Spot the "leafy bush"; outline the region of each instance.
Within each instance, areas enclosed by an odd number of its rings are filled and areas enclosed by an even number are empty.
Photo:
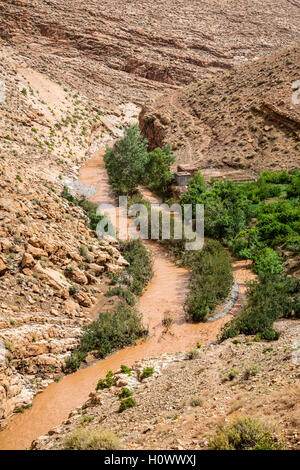
[[[120,242],[120,250],[125,259],[130,263],[126,271],[127,283],[131,291],[135,294],[139,296],[142,294],[143,290],[148,283],[151,278],[153,274],[152,267],[152,255],[143,244],[141,240],[135,240],[123,242]]]
[[[107,312],[100,314],[98,320],[97,320],[84,328],[84,333],[81,339],[81,343],[80,347],[84,350],[97,350],[99,358],[103,358],[113,350],[118,349],[133,343],[139,338],[146,334],[146,330],[142,327],[141,318],[137,311],[131,308],[126,303],[122,303],[116,307],[115,313]]]
[[[281,256],[277,254],[277,252],[270,248],[266,247],[255,254],[254,259],[254,267],[253,269],[256,274],[262,273],[279,274],[283,272],[282,260]]]
[[[236,255],[246,258],[253,258],[258,250],[267,247],[283,246],[290,250],[295,252],[300,251],[300,228],[299,224],[300,218],[300,205],[287,200],[274,203],[264,203],[260,205],[257,211],[257,222],[255,227],[241,231],[230,244],[230,245]]]
[[[185,309],[189,318],[193,321],[197,322],[206,320],[209,315],[213,313],[214,308],[229,294],[233,281],[230,255],[222,246],[218,241],[207,239],[203,249],[199,251],[186,253],[186,264],[190,266],[191,272],[189,287],[189,292],[185,304]]]
[[[242,258],[252,259],[257,251],[263,247],[263,245],[259,238],[259,232],[256,227],[250,229],[241,231],[229,244],[234,254]]]
[[[191,204],[195,205],[199,203],[200,199],[200,198],[205,191],[206,187],[204,179],[200,172],[197,172],[193,178],[189,180],[188,184],[188,188],[187,192],[184,193],[181,200],[182,204]]]
[[[197,173],[193,179],[189,183],[187,192],[182,195],[181,204],[204,204],[205,216],[205,235],[212,238],[225,241],[225,242],[244,229],[251,216],[251,208],[247,199],[240,186],[231,181],[225,180],[212,180],[211,186],[205,186],[204,181],[201,174]]]
[[[280,336],[280,332],[276,331],[275,329],[270,327],[271,328],[265,328],[267,329],[263,330],[261,334],[260,333],[261,339],[268,341],[273,341],[278,340]]]
[[[239,371],[235,369],[231,369],[231,371],[230,371],[228,376],[229,380],[233,381],[232,380],[239,374]]]
[[[252,365],[246,368],[244,375],[244,379],[247,380],[251,377],[255,376],[259,373],[260,369],[259,365],[253,364]]]
[[[292,176],[285,170],[277,172],[267,171],[263,171],[260,176],[260,180],[266,182],[266,183],[281,184],[288,184],[291,182]]]
[[[114,382],[114,378],[113,380],[114,375],[112,371],[108,371],[106,375],[105,381],[104,379],[99,379],[98,384],[97,382],[96,390],[101,390],[112,387],[112,386]]]
[[[300,281],[287,276],[275,274],[264,273],[259,275],[259,278],[249,284],[247,293],[248,297],[248,303],[241,313],[239,317],[234,318],[223,327],[221,337],[222,340],[242,334],[251,335],[255,335],[260,332],[261,339],[274,340],[279,338],[279,333],[273,329],[273,324],[279,317],[291,317],[296,308],[299,299]]]
[[[199,356],[200,355],[199,350],[198,348],[194,348],[190,350],[189,350],[187,354],[187,359],[192,360],[197,359]]]
[[[152,367],[147,367],[143,369],[140,379],[141,381],[153,375],[154,373],[154,368]]]
[[[84,359],[89,351],[97,351],[98,358],[104,358],[114,350],[119,349],[134,343],[137,339],[147,335],[147,331],[143,328],[140,314],[134,308],[130,307],[127,303],[121,302],[116,308],[115,312],[109,312],[101,313],[98,319],[89,325],[84,327],[78,350],[72,353],[71,357],[68,362],[69,366],[72,370],[76,370],[80,365],[79,361]]]
[[[105,295],[109,297],[114,296],[118,296],[125,300],[130,306],[131,306],[135,305],[136,301],[134,296],[129,290],[124,288],[120,286],[117,287],[111,288],[110,288]]]
[[[119,194],[132,194],[137,188],[140,183],[144,180],[145,174],[145,167],[148,162],[147,140],[143,139],[140,133],[138,126],[134,125],[126,129],[124,137],[115,143],[113,148],[107,147],[104,158],[105,164],[109,177],[109,182],[113,190]]]
[[[67,358],[66,363],[66,368],[71,370],[74,371],[78,369],[83,361],[85,360],[87,356],[87,352],[83,351],[75,351]]]
[[[131,368],[129,368],[129,367],[125,365],[121,365],[120,369],[121,371],[121,373],[126,374],[129,376],[131,376]]]
[[[295,197],[300,197],[300,171],[296,173],[298,174],[293,175],[292,178],[291,182],[287,190],[287,193],[288,197],[292,197],[297,198]]]
[[[70,434],[67,437],[64,442],[64,449],[69,450],[118,450],[120,447],[120,442],[118,437],[114,433],[99,426],[97,427],[80,427],[76,429]]]
[[[294,251],[300,250],[300,207],[298,199],[300,195],[300,172],[289,173],[283,172],[263,172],[257,181],[245,183],[236,183],[224,180],[219,181],[213,180],[206,186],[200,173],[196,174],[194,178],[190,180],[187,192],[182,195],[181,204],[205,204],[205,235],[219,240],[231,246],[235,254],[248,258],[252,258],[256,251],[267,246],[272,247],[283,245]],[[257,217],[256,227],[246,228],[253,217]],[[274,202],[266,202],[270,198],[281,198]]]
[[[171,153],[171,149],[170,144],[163,149],[159,148],[155,149],[149,153],[149,159],[145,169],[145,181],[151,190],[158,194],[164,196],[168,194],[169,186],[173,178],[173,174],[169,170],[170,165],[175,162],[175,156]]]
[[[132,394],[132,393],[128,388],[124,387],[118,396],[120,400],[121,399],[128,398],[133,395]]]
[[[120,413],[127,409],[127,408],[131,408],[135,406],[136,406],[136,400],[134,398],[130,397],[125,399],[122,400],[118,411]]]
[[[280,449],[277,437],[274,435],[273,430],[255,418],[244,417],[237,418],[227,425],[220,427],[214,436],[211,437],[208,445],[210,450],[276,450]]]

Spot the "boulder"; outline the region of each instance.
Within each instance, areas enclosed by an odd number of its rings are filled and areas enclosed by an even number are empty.
[[[83,292],[79,292],[74,295],[74,297],[81,306],[85,307],[89,307],[92,305],[92,301],[91,300],[87,294]]]
[[[88,284],[88,280],[84,272],[79,269],[75,267],[70,266],[66,268],[65,274],[70,280],[79,284]]]
[[[4,273],[7,271],[8,267],[8,265],[6,261],[3,257],[0,256],[0,275],[6,274]]]
[[[35,261],[33,257],[30,253],[25,252],[22,258],[21,263],[22,268],[31,268],[35,265]]]
[[[27,253],[31,254],[34,258],[40,258],[42,256],[48,256],[48,253],[42,249],[40,248],[34,247],[34,246],[29,244],[27,248]]]
[[[88,269],[92,271],[96,276],[103,272],[105,268],[103,267],[105,266],[101,266],[95,263],[91,263],[88,265]]]

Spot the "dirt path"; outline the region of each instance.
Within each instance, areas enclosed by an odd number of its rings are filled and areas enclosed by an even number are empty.
[[[80,370],[63,378],[60,382],[52,384],[34,399],[33,406],[22,414],[18,414],[0,434],[0,449],[25,449],[29,447],[32,441],[66,419],[71,410],[81,405],[87,400],[89,393],[95,389],[96,384],[100,377],[104,377],[108,370],[117,370],[121,364],[132,365],[135,361],[145,358],[155,357],[161,354],[182,351],[195,346],[197,342],[204,344],[214,341],[221,328],[228,320],[229,316],[212,323],[189,324],[185,322],[183,307],[184,300],[187,292],[188,272],[185,268],[176,267],[160,246],[150,241],[146,241],[146,246],[152,250],[154,261],[154,276],[140,299],[139,308],[143,316],[144,324],[149,327],[149,339],[138,341],[137,345],[123,349],[85,369]],[[95,202],[112,202],[112,197],[102,159],[102,152],[98,151],[86,164],[80,171],[79,178],[83,185],[97,187],[97,191],[91,199]],[[249,267],[237,265],[238,281],[242,284],[249,276]],[[169,332],[165,333],[162,320],[167,311],[174,321]]]

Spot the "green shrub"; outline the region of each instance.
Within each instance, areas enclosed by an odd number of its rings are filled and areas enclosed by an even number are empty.
[[[239,417],[227,425],[220,427],[216,434],[210,438],[208,446],[210,450],[277,450],[281,448],[276,437],[271,429],[263,423],[254,418],[246,417]]]
[[[128,241],[124,242],[120,242],[120,250],[125,259],[130,263],[126,271],[126,280],[124,281],[124,275],[121,279],[128,284],[129,289],[136,295],[140,296],[153,275],[152,266],[152,255],[143,244],[141,240],[137,240]]]
[[[170,165],[175,162],[175,156],[171,152],[171,148],[168,144],[164,149],[158,148],[155,149],[149,153],[149,159],[145,169],[145,181],[149,188],[157,194],[164,196],[168,194],[170,184],[173,178],[173,174],[169,170]]]
[[[277,252],[270,248],[266,247],[255,254],[254,259],[254,265],[253,270],[256,274],[263,273],[277,274],[281,274],[283,271],[282,259],[280,255],[277,254]]]
[[[124,387],[118,396],[120,400],[131,397],[132,395],[132,393],[128,388]]]
[[[140,314],[126,303],[119,303],[114,312],[105,312],[100,314],[98,320],[83,328],[83,332],[78,350],[71,355],[78,358],[85,357],[89,351],[97,351],[98,358],[104,358],[114,350],[120,349],[134,343],[137,339],[147,335],[147,330],[143,327]],[[79,366],[78,361],[73,365]],[[73,370],[77,370],[73,367],[69,367]]]
[[[260,369],[259,365],[253,364],[251,366],[247,367],[246,371],[245,369],[244,378],[246,380],[248,380],[250,377],[255,376],[259,373]]]
[[[131,376],[131,368],[129,368],[129,367],[125,365],[121,365],[120,369],[122,374],[128,374],[126,375]]]
[[[233,368],[229,373],[228,377],[230,381],[231,380],[232,381],[239,373],[239,371]]]
[[[263,245],[259,237],[259,232],[256,227],[250,229],[242,230],[229,244],[234,254],[242,258],[252,259],[257,251],[262,248]]]
[[[125,399],[122,400],[118,411],[120,413],[127,409],[127,408],[131,408],[135,406],[136,406],[136,400],[134,398],[130,397]]]
[[[266,182],[266,183],[281,184],[288,184],[291,182],[292,176],[285,170],[277,172],[266,171],[263,171],[260,176],[260,180]]]
[[[154,373],[154,368],[152,367],[147,367],[143,369],[140,379],[141,381],[153,375]]]
[[[293,174],[292,179],[290,185],[288,186],[287,193],[288,197],[292,197],[296,198],[297,196],[299,199],[300,195],[300,171],[299,171],[294,175]]]
[[[194,348],[189,351],[188,351],[187,355],[187,359],[192,360],[197,359],[199,357],[200,353],[199,354],[199,349]]]
[[[208,316],[212,314],[215,308],[220,302],[226,298],[230,291],[233,281],[231,262],[230,255],[222,246],[218,241],[207,239],[202,250],[185,254],[186,257],[185,262],[191,269],[191,273],[189,285],[189,292],[185,304],[185,309],[188,316],[192,321],[197,322],[206,320]]]
[[[300,318],[300,300],[296,299],[293,306],[294,310],[294,313],[296,318]]]
[[[122,303],[116,307],[115,313],[107,312],[100,314],[98,320],[85,327],[80,346],[84,350],[97,350],[99,358],[103,358],[113,350],[122,348],[133,343],[139,338],[146,334],[146,330],[142,327],[141,318],[135,309],[130,308],[127,304]]]
[[[136,302],[135,297],[129,290],[124,288],[120,286],[112,288],[110,288],[105,295],[109,297],[114,296],[118,296],[125,300],[130,306],[134,306]]]
[[[69,293],[72,297],[73,296],[77,293],[78,293],[80,289],[79,288],[76,284],[74,284],[70,286],[69,289]]]
[[[67,358],[66,363],[66,368],[71,370],[74,371],[78,369],[83,361],[85,360],[87,356],[87,352],[81,351],[75,351]]]
[[[289,173],[283,172],[263,172],[257,181],[245,183],[235,183],[225,180],[212,180],[210,185],[205,185],[204,180],[199,172],[189,183],[187,192],[182,195],[181,204],[205,204],[205,235],[219,240],[233,248],[234,253],[246,258],[252,258],[256,251],[267,246],[272,247],[287,243],[287,239],[293,240],[291,246],[295,245],[296,250],[300,250],[300,207],[298,199],[300,195],[300,172]],[[247,229],[247,225],[255,216],[258,220],[257,224],[253,227]],[[276,202],[263,202],[270,198],[281,198]],[[291,199],[282,200],[286,196]]]
[[[242,311],[239,317],[235,317],[223,327],[221,335],[222,340],[241,334],[252,335],[260,334],[261,339],[274,340],[279,338],[279,333],[273,329],[273,323],[280,317],[291,318],[295,306],[299,300],[300,281],[284,275],[275,275],[263,273],[254,281],[249,284],[247,294],[248,298],[248,302]]]
[[[113,190],[119,194],[132,194],[137,188],[140,183],[144,180],[145,174],[145,167],[148,163],[147,140],[143,139],[140,133],[138,126],[134,125],[126,129],[123,138],[116,142],[113,148],[107,147],[104,158],[105,164],[109,177],[109,182]]]
[[[104,379],[99,379],[98,384],[97,382],[96,390],[101,390],[112,387],[112,386],[114,382],[114,375],[112,371],[108,371],[106,375],[105,381]]]
[[[197,174],[189,183],[187,192],[182,195],[181,204],[204,204],[205,216],[205,236],[212,238],[217,239],[226,243],[239,232],[244,229],[247,223],[251,218],[251,207],[247,198],[239,185],[227,180],[212,180],[211,186],[205,186],[201,175]]]
[[[261,335],[260,333],[261,339],[263,339],[269,341],[273,341],[278,340],[280,336],[280,332],[276,331],[275,329],[270,327],[271,328],[266,328],[266,329],[262,331]]]
[[[120,449],[120,442],[118,437],[114,433],[99,426],[97,427],[80,427],[74,430],[72,433],[68,435],[64,442],[64,449],[69,450],[116,450]]]

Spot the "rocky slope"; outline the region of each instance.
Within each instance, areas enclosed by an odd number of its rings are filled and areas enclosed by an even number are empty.
[[[205,449],[210,435],[216,431],[219,425],[239,415],[255,416],[268,423],[276,425],[276,434],[283,447],[299,449],[300,443],[299,427],[300,421],[299,392],[299,343],[300,321],[283,321],[277,323],[276,328],[281,329],[282,335],[279,341],[271,343],[253,341],[254,338],[239,337],[236,341],[228,340],[220,344],[211,344],[200,349],[197,356],[191,359],[187,353],[179,353],[175,355],[165,355],[155,359],[136,363],[130,377],[119,372],[114,377],[114,386],[109,389],[91,393],[88,402],[72,412],[67,420],[60,426],[49,431],[48,435],[42,436],[32,444],[32,449],[60,449],[64,447],[64,440],[72,431],[80,426],[91,427],[100,423],[104,428],[115,432],[122,439],[122,449]],[[130,389],[137,403],[135,407],[118,414],[120,402],[118,395],[124,386]],[[155,373],[151,378],[140,381],[142,370],[146,367],[154,367]]]
[[[219,70],[230,69],[233,64],[241,63],[291,44],[298,39],[300,22],[299,1],[267,0],[262,4],[260,0],[245,1],[229,0],[198,1],[158,0],[151,2],[147,0],[109,0],[88,0],[84,2],[49,0],[9,0],[0,2],[0,37],[12,44],[21,52],[28,64],[58,80],[64,75],[64,81],[87,94],[91,98],[102,98],[107,106],[111,106],[111,96],[113,92],[113,105],[125,99],[143,104],[146,97],[207,76],[212,76]]]
[[[294,47],[274,53],[267,57],[247,63],[209,79],[201,80],[170,94],[157,97],[145,105],[140,116],[140,125],[144,135],[149,139],[152,148],[170,141],[177,156],[177,163],[193,162],[211,176],[219,176],[211,172],[210,168],[222,168],[226,177],[228,172],[232,178],[236,175],[237,180],[252,176],[264,169],[291,169],[300,166],[300,106],[299,102],[300,52],[300,46],[298,42]]]
[[[100,297],[102,308],[108,302],[103,295],[107,288],[107,273],[122,269],[127,263],[120,254],[115,242],[107,240],[100,242],[90,227],[86,211],[61,196],[63,185],[72,183],[76,189],[76,176],[80,163],[89,157],[101,135],[101,141],[110,141],[112,132],[108,130],[109,119],[99,114],[98,108],[90,104],[86,98],[75,90],[66,88],[31,69],[9,48],[3,46],[1,50],[0,79],[5,91],[5,102],[1,104],[0,133],[0,355],[0,423],[4,423],[14,410],[30,404],[34,393],[54,379],[62,371],[67,353],[77,344],[82,326],[96,316]],[[89,192],[89,188],[80,188],[81,192]]]

